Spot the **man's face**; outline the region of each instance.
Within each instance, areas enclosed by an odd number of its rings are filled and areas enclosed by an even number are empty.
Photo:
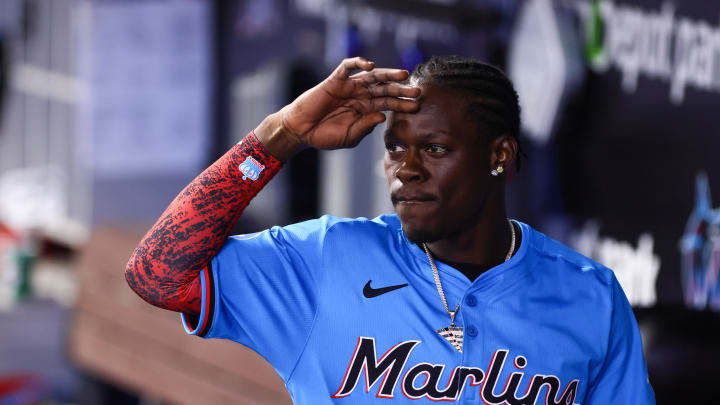
[[[390,189],[392,202],[408,239],[414,242],[430,242],[454,236],[471,228],[478,223],[490,186],[489,144],[478,133],[477,126],[466,112],[466,100],[457,93],[438,86],[424,86],[420,98],[420,110],[415,113],[392,113],[389,118],[385,139],[386,147],[384,166]]]

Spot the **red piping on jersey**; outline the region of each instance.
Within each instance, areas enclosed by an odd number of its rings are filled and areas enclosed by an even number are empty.
[[[205,294],[205,301],[204,316],[198,333],[202,333],[206,330],[207,322],[209,318],[211,294],[209,293],[214,286],[210,286],[209,270],[206,266],[204,273],[204,278],[205,290],[203,293]]]

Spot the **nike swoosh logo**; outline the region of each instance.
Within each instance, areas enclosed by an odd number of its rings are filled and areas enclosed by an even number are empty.
[[[386,293],[408,286],[407,283],[399,285],[389,286],[375,289],[370,286],[372,280],[369,280],[366,284],[363,289],[363,295],[367,298],[373,298]]]

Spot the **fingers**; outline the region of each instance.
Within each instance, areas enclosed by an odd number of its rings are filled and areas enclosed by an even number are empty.
[[[356,146],[361,140],[373,130],[375,126],[385,121],[386,118],[384,114],[380,112],[373,112],[362,117],[352,124],[348,129],[348,133],[347,146],[352,147]]]
[[[336,69],[333,74],[335,76],[340,79],[347,79],[353,71],[359,69],[367,71],[374,69],[374,62],[368,61],[361,57],[350,58],[344,59]]]
[[[408,113],[416,112],[419,108],[419,104],[417,100],[401,99],[393,97],[375,97],[370,100],[371,104],[371,109],[374,111],[392,111]]]
[[[372,97],[400,97],[415,98],[420,95],[420,88],[394,83],[384,83],[371,86],[368,89]]]
[[[402,81],[408,78],[409,74],[407,70],[384,68],[378,68],[370,71],[357,73],[349,77],[354,80],[356,80],[368,85],[380,82]]]

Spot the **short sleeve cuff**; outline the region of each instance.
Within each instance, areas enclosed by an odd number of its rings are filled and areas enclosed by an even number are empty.
[[[210,329],[212,324],[215,304],[214,293],[215,288],[214,281],[214,277],[211,263],[200,272],[201,286],[202,291],[201,300],[201,310],[199,316],[192,316],[181,313],[181,320],[187,334],[203,337],[207,334]]]

